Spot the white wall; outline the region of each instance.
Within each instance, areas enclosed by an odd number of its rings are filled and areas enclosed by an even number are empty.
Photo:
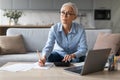
[[[25,10],[24,9],[23,14],[21,18],[19,18],[19,22],[18,23],[22,25],[29,25],[27,24],[36,25],[46,25],[55,23],[60,22],[60,16],[58,11],[46,11],[32,10]],[[78,17],[75,21],[79,23],[82,23],[83,24],[85,28],[94,28],[93,14],[92,11],[80,11],[80,14],[84,13],[86,15],[83,17]],[[9,19],[3,16],[4,11],[2,10],[0,10],[0,24],[4,24],[2,25],[6,24],[5,25],[9,23],[9,21],[8,23]]]
[[[58,17],[59,13],[58,12],[46,11],[42,12],[44,11],[40,11],[34,10],[36,11],[30,10],[24,10],[23,13],[22,17],[19,18],[19,22],[18,23],[22,25],[29,25],[27,24],[36,25],[41,25],[50,24],[54,23],[59,22],[59,15]],[[0,17],[0,24],[8,24],[9,19],[3,16],[4,11],[2,9],[0,12],[1,12]]]
[[[112,3],[112,18],[111,23],[112,21],[111,25],[112,25],[113,32],[119,32],[120,34],[120,0],[113,0]]]

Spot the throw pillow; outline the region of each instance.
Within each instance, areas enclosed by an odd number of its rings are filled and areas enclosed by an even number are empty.
[[[93,49],[98,49],[111,48],[111,50],[110,54],[116,54],[118,50],[120,47],[120,34],[118,33],[113,33],[115,34],[109,33],[99,33],[97,38],[96,41],[96,42]]]
[[[16,35],[14,36],[0,36],[0,42],[1,54],[5,54],[18,53],[25,53],[26,51],[24,44],[23,38],[22,35]]]

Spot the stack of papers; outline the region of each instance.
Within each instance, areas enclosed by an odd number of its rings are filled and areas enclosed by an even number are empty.
[[[81,62],[79,63],[72,64],[75,66],[84,66],[84,62]]]
[[[84,66],[85,62],[81,62],[79,63],[72,64],[75,66]],[[105,67],[108,67],[110,65],[107,63],[106,62]]]
[[[2,70],[14,72],[21,71],[25,71],[33,69],[48,69],[52,67],[53,65],[53,63],[46,63],[45,66],[41,67],[38,65],[38,62],[34,63],[30,63],[32,64],[28,63],[24,64],[26,63],[20,63],[14,64],[7,66],[4,67],[4,66],[0,68],[0,70],[1,70],[4,71]]]

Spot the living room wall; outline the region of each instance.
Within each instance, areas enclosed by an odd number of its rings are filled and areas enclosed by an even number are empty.
[[[23,14],[21,18],[19,18],[19,22],[17,22],[21,25],[43,25],[54,24],[58,22],[60,22],[60,16],[59,11],[48,11],[34,10],[23,10]],[[95,28],[93,18],[93,12],[91,11],[80,11],[79,14],[82,15],[75,20],[75,21],[79,23],[84,25],[85,28]],[[9,19],[7,17],[3,16],[4,12],[3,10],[0,10],[0,25],[5,25],[9,23],[9,21],[8,23]]]
[[[115,32],[119,32],[120,34],[120,0],[113,0],[112,3],[112,18],[111,22],[112,30]]]

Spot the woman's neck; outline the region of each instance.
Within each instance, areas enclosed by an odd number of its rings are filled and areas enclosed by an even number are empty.
[[[66,35],[67,34],[69,33],[71,29],[71,25],[63,25],[63,29]]]

